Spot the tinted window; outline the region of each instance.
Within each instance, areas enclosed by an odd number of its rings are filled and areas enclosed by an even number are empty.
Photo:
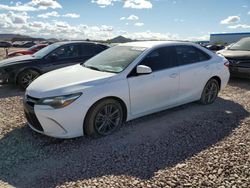
[[[96,54],[99,53],[105,49],[97,44],[81,44],[81,55],[86,56],[91,56]]]
[[[80,56],[79,55],[79,50],[78,45],[74,44],[70,45],[67,45],[60,47],[53,52],[53,54],[57,55],[58,57],[58,59],[72,58]]]
[[[200,50],[199,49],[192,46],[176,46],[176,51],[179,63],[182,65],[190,64],[198,62],[205,61],[210,59],[210,56],[204,52]]]
[[[172,47],[164,47],[153,51],[148,55],[145,58],[140,64],[143,65],[149,66],[152,70],[153,71],[164,70],[162,69],[170,68],[176,66],[175,53],[174,48]]]

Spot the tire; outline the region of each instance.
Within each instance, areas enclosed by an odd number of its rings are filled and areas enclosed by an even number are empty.
[[[122,105],[116,100],[112,99],[105,99],[98,102],[91,107],[87,114],[84,124],[84,130],[85,134],[91,137],[106,136],[111,134],[120,127],[123,123],[123,117],[124,117]]]
[[[40,76],[40,73],[36,72],[38,71],[32,70],[26,70],[22,72],[18,75],[17,82],[18,86],[23,90],[25,90],[30,84],[30,83]]]
[[[206,84],[203,90],[202,95],[200,101],[200,103],[205,105],[212,104],[216,99],[218,95],[219,91],[219,86],[218,81],[212,78],[212,79],[209,80]]]

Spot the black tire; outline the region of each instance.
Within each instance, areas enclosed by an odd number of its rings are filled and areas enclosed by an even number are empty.
[[[216,99],[218,95],[219,91],[219,86],[218,81],[212,78],[212,79],[209,80],[206,84],[203,90],[202,95],[200,101],[200,103],[205,105],[212,104]]]
[[[17,82],[18,86],[23,90],[25,90],[30,84],[30,83],[40,76],[40,73],[34,70],[26,70],[22,72],[18,75]]]
[[[84,124],[84,131],[86,135],[93,137],[104,136],[112,134],[118,128],[122,125],[123,121],[124,114],[122,113],[124,112],[122,106],[117,100],[111,99],[105,99],[98,102],[91,107],[87,114]]]

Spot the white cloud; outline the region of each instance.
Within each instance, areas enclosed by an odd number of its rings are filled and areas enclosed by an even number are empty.
[[[131,15],[126,19],[129,20],[139,20],[139,17],[135,15]]]
[[[135,15],[131,15],[127,17],[121,17],[120,20],[139,20],[139,17]]]
[[[8,5],[0,4],[0,10],[18,11],[22,11],[20,12],[27,11],[31,11],[44,10],[50,8],[54,9],[58,8],[62,8],[62,6],[55,0],[33,0],[27,3],[23,4],[20,2],[16,2],[15,6],[13,2]]]
[[[51,12],[50,12],[43,14],[38,15],[38,17],[43,18],[55,17],[59,17],[61,16],[57,13],[59,12],[53,11]]]
[[[74,18],[79,18],[81,16],[78,14],[72,13],[68,13],[64,15],[61,16],[65,17]]]
[[[148,0],[125,0],[124,2],[124,6],[122,7],[126,8],[141,9],[151,9],[153,7],[152,3]]]
[[[29,3],[27,3],[33,6],[39,6],[39,9],[45,9],[50,8],[54,9],[58,8],[62,8],[62,6],[55,0],[33,0]]]
[[[68,13],[64,15],[60,15],[58,12],[54,11],[50,12],[46,12],[48,13],[38,15],[38,17],[42,18],[57,17],[62,17],[75,18],[79,18],[80,16],[80,15],[73,13]]]
[[[99,5],[99,7],[104,8],[107,6],[110,6],[114,4],[112,3],[118,0],[91,0],[92,3],[95,3]]]
[[[138,32],[125,34],[124,36],[132,39],[143,40],[175,40],[179,38],[179,36],[177,35],[166,33],[162,33],[147,31],[145,32]]]
[[[249,10],[248,15],[250,15],[250,11]]]
[[[229,29],[250,29],[250,25],[243,24],[240,24],[236,25],[228,26]]]
[[[231,24],[236,23],[240,21],[240,17],[238,16],[228,16],[230,17],[225,18],[227,19],[221,20],[220,24]]]
[[[144,25],[144,23],[138,22],[133,25],[136,26],[140,27]]]

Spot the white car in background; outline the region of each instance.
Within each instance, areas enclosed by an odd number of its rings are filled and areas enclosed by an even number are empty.
[[[203,104],[210,104],[214,102],[217,96],[219,91],[225,87],[229,79],[228,61],[223,57],[219,56],[200,46],[192,43],[167,41],[151,41],[149,42],[136,42],[117,45],[97,55],[86,62],[86,63],[56,70],[43,75],[34,81],[26,90],[24,101],[24,110],[30,127],[34,130],[38,132],[49,136],[61,138],[70,138],[85,135],[94,136],[110,134],[125,122],[142,116],[180,105],[194,101],[199,101]]]

